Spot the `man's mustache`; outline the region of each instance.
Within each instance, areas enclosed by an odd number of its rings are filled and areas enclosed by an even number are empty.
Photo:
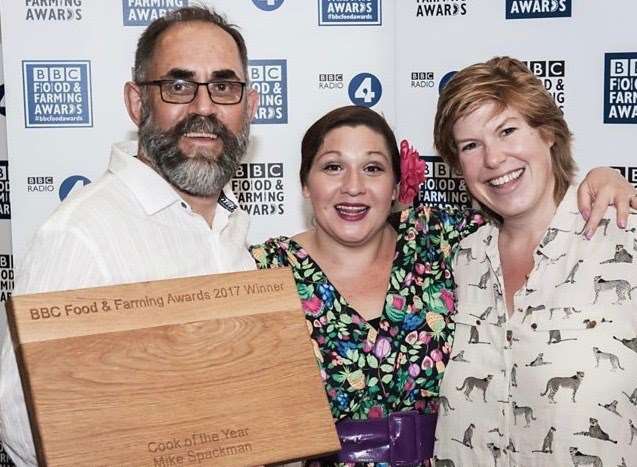
[[[227,139],[233,136],[227,128],[215,115],[206,116],[198,115],[190,115],[181,121],[172,129],[171,133],[175,136],[182,136],[188,133],[200,133],[215,134],[225,143]]]

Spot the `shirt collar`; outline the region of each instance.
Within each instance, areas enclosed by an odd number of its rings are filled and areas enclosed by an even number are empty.
[[[168,182],[153,169],[136,157],[138,146],[137,141],[127,141],[113,144],[111,151],[111,157],[108,170],[120,179],[131,191],[139,201],[145,211],[149,215],[155,214],[163,209],[176,203],[181,203],[190,210],[190,207],[179,195]],[[225,219],[238,208],[238,203],[234,194],[230,188],[230,184],[227,184],[220,194],[215,214],[215,218],[220,215]]]
[[[537,249],[547,256],[554,257],[564,252],[564,244],[560,239],[574,238],[571,236],[564,236],[564,233],[570,232],[573,235],[582,232],[586,221],[582,217],[577,204],[577,183],[569,187],[564,197],[558,206],[555,213],[539,246]],[[555,238],[542,246],[546,239]]]
[[[585,222],[579,210],[577,203],[577,184],[570,186],[556,210],[556,212],[551,222],[550,227],[565,229],[571,228],[574,226],[583,226]]]
[[[559,239],[559,233],[573,232],[578,233],[582,231],[585,221],[582,217],[577,205],[577,183],[569,187],[562,201],[558,206],[554,215],[550,222],[545,234],[542,238],[546,238],[550,233],[555,238],[543,246],[538,246],[538,250],[547,256],[552,257],[563,253],[564,247],[563,243]],[[474,235],[478,236],[485,250],[485,254],[493,264],[500,264],[498,244],[499,232],[497,225],[493,224],[489,224],[477,231]],[[544,242],[540,241],[540,245]]]

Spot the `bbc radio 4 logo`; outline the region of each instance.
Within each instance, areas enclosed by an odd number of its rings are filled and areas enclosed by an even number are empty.
[[[443,76],[440,80],[438,85],[438,89],[439,95],[442,91],[453,77],[454,77],[457,72],[457,70],[451,70],[443,75]]]
[[[252,0],[253,4],[260,9],[266,11],[272,11],[278,9],[284,2],[284,0]]]
[[[382,25],[382,0],[318,0],[318,4],[319,26],[373,26]]]
[[[26,128],[49,127],[93,127],[92,114],[91,75],[89,61],[23,61],[23,75],[25,115],[25,124]]]
[[[542,18],[565,17],[571,17],[572,4],[571,0],[506,0],[506,19],[525,19]]]
[[[283,59],[263,59],[261,60],[250,60],[248,67],[249,79],[251,87],[259,93],[260,97],[259,105],[255,116],[252,123],[259,124],[288,124],[287,61]]]
[[[91,183],[91,180],[84,176],[80,175],[73,175],[66,178],[61,184],[59,188],[59,193],[58,193],[60,201],[64,201],[70,194],[74,192],[78,189]]]
[[[348,86],[348,94],[353,104],[360,106],[371,107],[377,104],[382,96],[382,92],[383,90],[381,82],[376,76],[370,73],[364,72],[365,73],[360,73],[353,77]]]
[[[604,108],[604,123],[611,124],[624,124],[637,123],[637,52],[622,53],[605,53]]]
[[[177,9],[189,6],[189,0],[122,0],[123,26],[146,26],[155,20]]]

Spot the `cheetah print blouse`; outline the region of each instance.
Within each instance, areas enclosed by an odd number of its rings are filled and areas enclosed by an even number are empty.
[[[627,230],[615,226],[614,215],[609,215],[590,242],[581,235],[584,222],[577,209],[575,188],[570,188],[534,255],[535,265],[524,286],[515,293],[513,315],[508,318],[503,299],[503,281],[498,250],[498,231],[495,225],[487,226],[462,241],[454,263],[458,297],[455,337],[451,359],[442,383],[435,452],[438,466],[613,466],[632,466],[637,457],[637,213],[631,214]]]

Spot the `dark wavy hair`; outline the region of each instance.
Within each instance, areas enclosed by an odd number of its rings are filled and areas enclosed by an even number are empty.
[[[397,184],[400,180],[400,155],[395,136],[385,119],[378,113],[366,107],[352,105],[338,108],[327,113],[313,124],[306,132],[303,138],[301,148],[301,164],[299,173],[301,184],[305,186],[309,172],[316,155],[326,136],[331,130],[342,127],[351,127],[364,126],[374,131],[383,137],[390,155],[393,174]]]

